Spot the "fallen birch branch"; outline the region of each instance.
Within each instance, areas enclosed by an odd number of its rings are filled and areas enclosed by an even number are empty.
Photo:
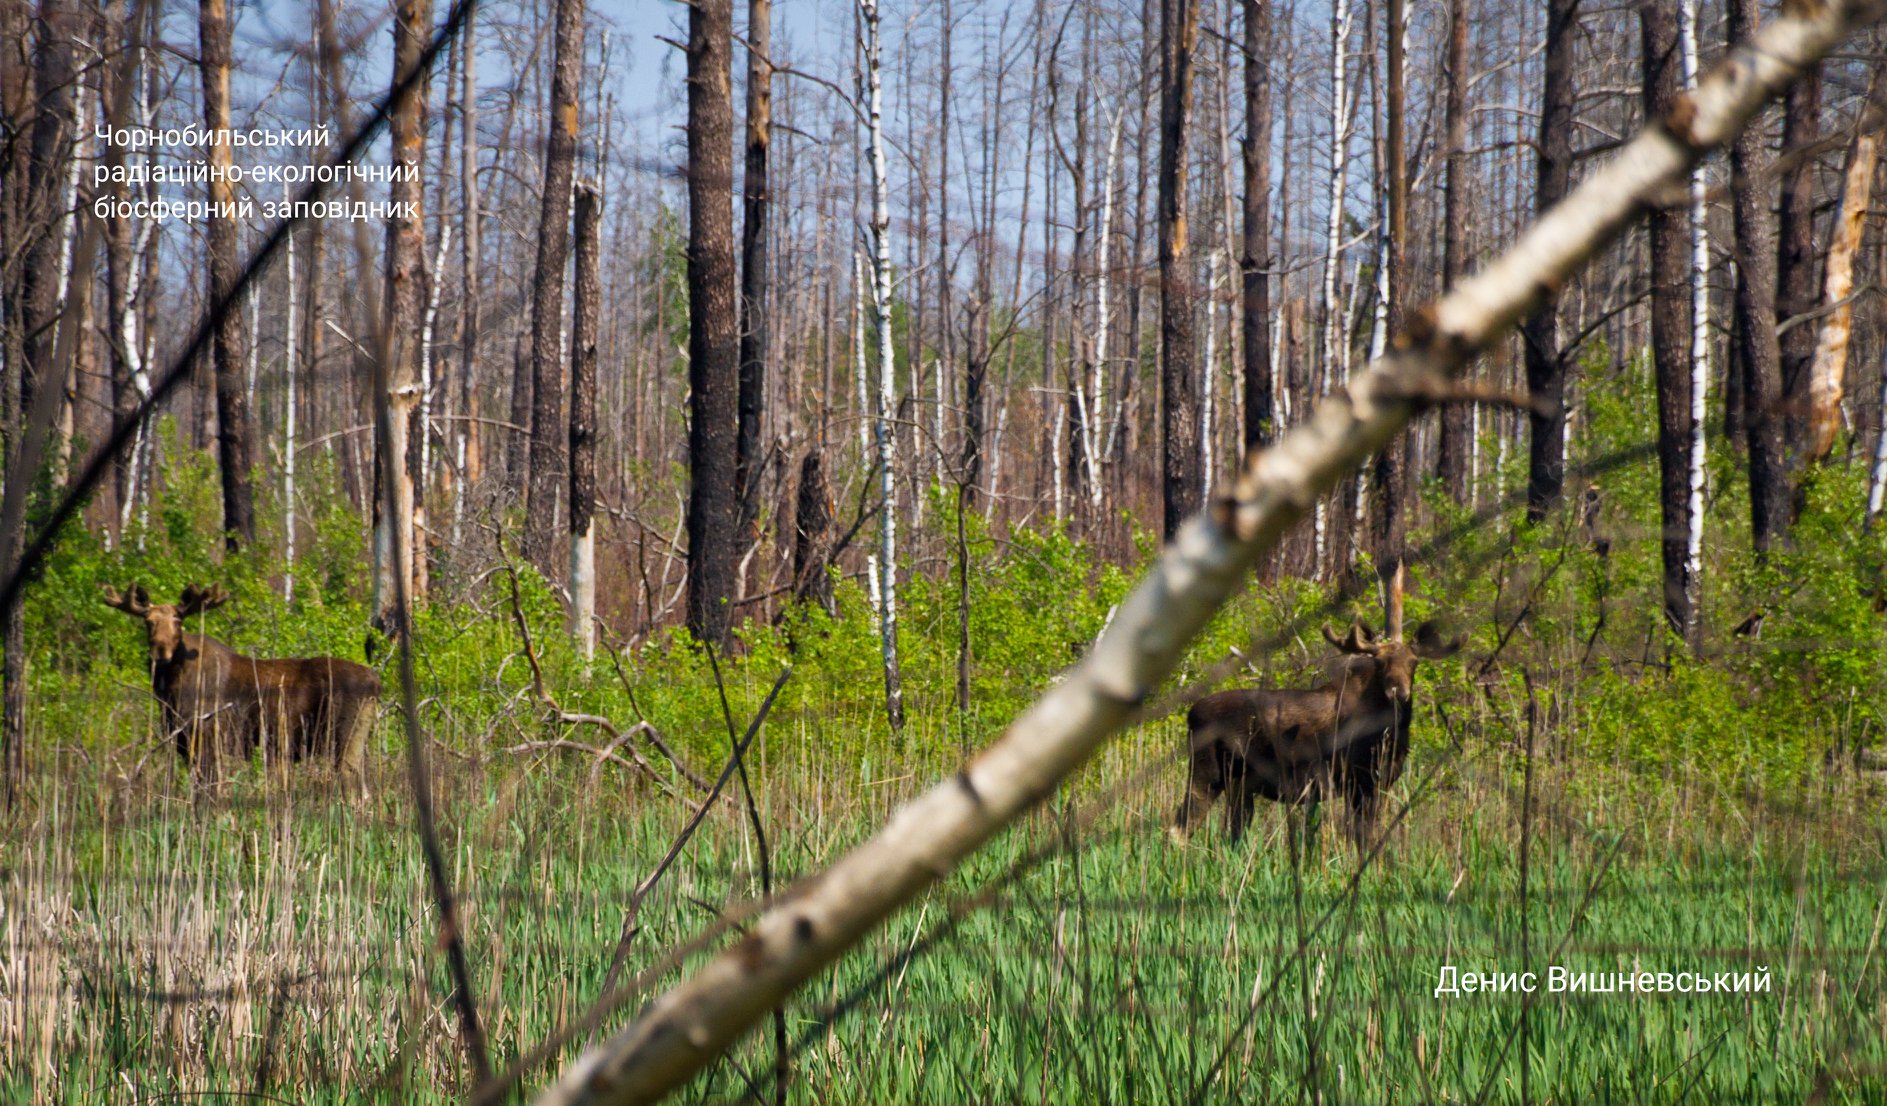
[[[1791,0],[1783,16],[1733,52],[1666,118],[1649,126],[1486,268],[1416,316],[1390,353],[1317,406],[1310,419],[1246,462],[1232,493],[1183,526],[1086,657],[962,770],[908,804],[876,836],[782,896],[740,940],[649,1005],[636,1022],[580,1055],[538,1099],[540,1106],[636,1103],[658,1100],[700,1070],[809,977],[844,954],[866,931],[950,872],[956,863],[1050,793],[1129,720],[1176,666],[1189,642],[1241,583],[1250,568],[1313,504],[1429,405],[1422,397],[1449,393],[1453,376],[1678,181],[1711,149],[1730,140],[1761,105],[1855,29],[1881,17],[1884,0]]]

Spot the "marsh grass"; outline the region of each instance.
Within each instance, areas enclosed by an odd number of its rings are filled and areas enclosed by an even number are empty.
[[[1161,830],[1179,786],[1174,720],[1150,726],[1109,749],[1071,793],[1013,830],[800,994],[787,1010],[795,1102],[1146,1101],[1506,1102],[1529,1101],[1635,1102],[1880,1101],[1887,991],[1879,947],[1887,872],[1870,788],[1847,777],[1749,796],[1679,771],[1635,802],[1592,802],[1630,790],[1620,770],[1575,753],[1536,757],[1525,904],[1518,871],[1523,751],[1461,717],[1462,747],[1424,749],[1396,792],[1409,811],[1351,892],[1357,861],[1335,825],[1268,808],[1243,848],[1227,848],[1215,827],[1176,851]],[[83,747],[54,748],[34,782],[32,817],[9,832],[0,949],[0,1100],[37,1103],[192,1101],[239,1092],[295,1102],[455,1102],[468,1090],[398,760],[382,755],[374,802],[359,810],[332,801],[324,776],[304,772],[286,795],[267,795],[259,768],[240,775],[222,804],[193,807],[180,768],[156,757],[135,780]],[[690,808],[612,768],[592,788],[587,759],[439,757],[437,786],[481,1011],[501,1067],[579,1017],[597,996],[632,892],[687,818]],[[953,762],[917,753],[896,766],[840,752],[830,735],[858,719],[801,710],[775,720],[755,756],[776,871],[803,875],[871,831],[901,801]],[[628,970],[640,971],[757,891],[754,841],[738,809],[716,811],[636,917]],[[1438,968],[1543,972],[1550,962],[1576,971],[1769,972],[1768,994],[1532,996],[1524,1057],[1516,1038],[1524,995],[1434,996]],[[690,1085],[688,1101],[737,1100],[768,1088],[771,1045],[754,1038]],[[1313,830],[1308,859],[1293,867],[1287,836]],[[947,747],[947,733],[917,733],[912,748]],[[525,1079],[538,1085],[569,1048]]]

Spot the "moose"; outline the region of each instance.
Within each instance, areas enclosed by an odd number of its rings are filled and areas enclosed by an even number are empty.
[[[1376,819],[1379,792],[1400,777],[1408,751],[1414,673],[1419,659],[1441,659],[1458,652],[1466,636],[1444,643],[1432,621],[1421,624],[1412,643],[1402,640],[1399,574],[1391,595],[1385,636],[1379,639],[1359,620],[1341,638],[1326,625],[1323,635],[1344,657],[1333,679],[1310,690],[1271,689],[1233,690],[1210,695],[1193,706],[1188,714],[1189,770],[1187,790],[1169,832],[1181,845],[1222,794],[1228,801],[1223,823],[1228,840],[1238,841],[1250,820],[1256,795],[1292,805],[1342,797],[1349,804],[1352,837],[1360,849],[1366,846]]]
[[[365,764],[367,736],[375,721],[381,688],[377,673],[364,665],[331,657],[260,659],[242,655],[213,638],[184,631],[185,619],[225,604],[230,598],[220,586],[187,586],[176,603],[154,604],[143,585],[131,584],[122,593],[108,583],[102,591],[105,604],[145,622],[153,693],[161,703],[166,733],[192,773],[193,789],[199,798],[216,791],[220,759],[250,760],[258,746],[265,749],[265,765],[285,783],[287,764],[316,756],[330,758],[343,787],[364,799],[367,794]]]

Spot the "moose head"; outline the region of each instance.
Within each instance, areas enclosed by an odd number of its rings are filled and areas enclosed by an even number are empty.
[[[1347,633],[1340,637],[1328,626],[1323,627],[1324,638],[1345,656],[1361,658],[1375,667],[1385,696],[1394,703],[1407,704],[1412,698],[1414,672],[1419,659],[1446,659],[1459,651],[1465,642],[1465,634],[1450,641],[1443,640],[1434,622],[1424,622],[1418,628],[1413,642],[1405,641],[1397,634],[1379,638],[1363,623],[1355,621]]]
[[[145,621],[151,662],[158,667],[171,665],[185,648],[183,624],[185,619],[227,603],[230,597],[220,586],[189,585],[185,587],[178,602],[171,604],[153,604],[143,585],[132,583],[122,593],[108,583],[103,588],[104,604]]]

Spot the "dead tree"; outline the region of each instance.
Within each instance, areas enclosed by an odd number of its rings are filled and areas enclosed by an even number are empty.
[[[1558,289],[1550,289],[1523,329],[1528,392],[1536,404],[1529,413],[1528,516],[1537,521],[1559,505],[1564,487],[1565,392],[1568,352],[1561,349]],[[1542,75],[1542,103],[1537,144],[1535,211],[1543,214],[1567,195],[1571,183],[1573,114],[1574,108],[1573,57],[1579,0],[1549,0]]]
[[[1731,195],[1736,245],[1735,332],[1741,355],[1752,543],[1758,556],[1764,556],[1785,537],[1788,525],[1788,486],[1784,447],[1779,344],[1775,326],[1776,284],[1776,219],[1771,203],[1768,168],[1770,160],[1761,126],[1752,126],[1740,133],[1731,147]],[[1759,25],[1759,0],[1729,0],[1728,35],[1731,47],[1747,41]]]
[[[688,158],[689,246],[687,262],[689,297],[689,498],[687,512],[687,625],[696,638],[724,651],[729,642],[737,528],[736,447],[738,392],[738,331],[732,217],[731,0],[700,0],[689,7],[688,74]]]
[[[1469,169],[1466,147],[1466,103],[1469,83],[1468,64],[1469,25],[1473,15],[1473,0],[1452,0],[1450,11],[1445,108],[1446,156],[1446,184],[1443,200],[1443,285],[1452,286],[1466,274],[1468,259],[1467,216]],[[1470,497],[1470,462],[1473,430],[1470,406],[1455,403],[1444,408],[1440,415],[1437,468],[1444,487],[1455,503],[1467,503]]]
[[[601,200],[594,186],[584,183],[577,186],[574,216],[574,263],[575,299],[572,331],[570,381],[571,400],[568,431],[569,465],[569,554],[570,630],[585,661],[593,658],[596,640],[596,586],[593,520],[596,497],[596,397],[597,353],[601,305],[599,272]]]
[[[238,279],[236,195],[232,174],[229,95],[231,54],[231,26],[226,0],[199,0],[199,67],[206,129],[210,136],[207,149],[209,214],[205,225],[209,279],[208,302],[221,302]],[[213,365],[225,544],[232,551],[253,542],[255,534],[251,480],[251,448],[247,396],[243,381],[244,345],[241,311],[231,310],[220,315],[210,348]]]
[[[1242,287],[1244,446],[1247,451],[1267,446],[1278,430],[1270,369],[1271,329],[1270,271],[1272,266],[1270,231],[1271,83],[1268,68],[1271,53],[1271,0],[1243,0],[1244,50],[1245,133],[1242,150],[1243,190]]]
[[[531,398],[529,469],[523,551],[527,559],[546,572],[553,542],[559,495],[565,477],[562,350],[565,269],[569,258],[569,216],[579,122],[578,95],[583,63],[585,0],[557,0],[549,134],[545,150],[541,208],[532,291],[532,319],[530,333]]]
[[[769,215],[769,158],[771,115],[771,0],[749,0],[741,277],[736,482],[743,544],[748,541],[758,507],[762,422],[765,414],[770,331],[768,295]]]
[[[389,635],[406,622],[391,609],[402,595],[410,602],[418,596],[415,565],[422,554],[414,521],[419,501],[418,471],[419,437],[425,431],[419,420],[418,340],[425,273],[423,190],[419,174],[424,155],[426,82],[418,82],[393,110],[390,127],[396,179],[389,194],[394,213],[387,222],[385,297],[380,355],[389,361],[378,378],[388,421],[386,452],[375,450],[374,543],[374,620]],[[432,32],[432,0],[401,0],[396,9],[394,72],[395,87],[417,66]]]
[[[1694,647],[1697,633],[1697,581],[1690,569],[1687,544],[1692,523],[1690,487],[1692,360],[1692,306],[1689,275],[1689,213],[1684,207],[1660,204],[1649,212],[1649,265],[1651,277],[1651,333],[1657,396],[1664,610],[1671,630]],[[1668,120],[1683,95],[1676,0],[1649,0],[1639,8],[1643,73],[1642,95],[1646,120]]]
[[[1201,503],[1200,424],[1197,372],[1194,360],[1194,285],[1187,231],[1188,138],[1192,105],[1192,79],[1199,18],[1197,0],[1160,0],[1162,48],[1158,216],[1161,305],[1161,377],[1163,536],[1170,540]]]

